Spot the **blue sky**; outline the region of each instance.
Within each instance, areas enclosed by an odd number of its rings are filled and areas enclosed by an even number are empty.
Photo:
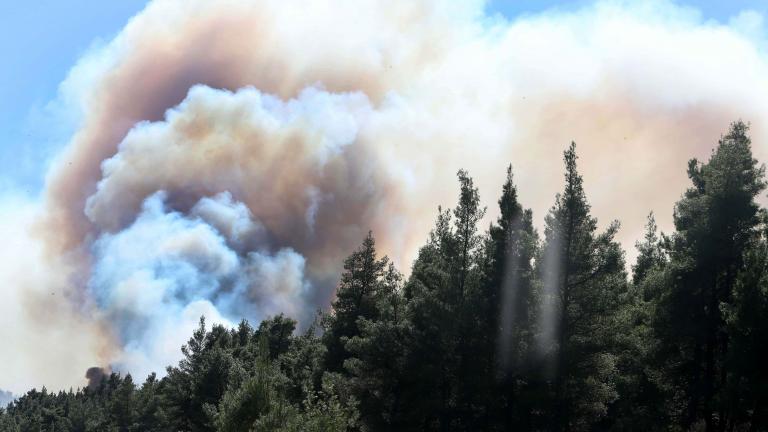
[[[145,0],[104,1],[100,0],[37,0],[28,2],[16,1],[0,1],[0,48],[5,62],[0,70],[0,188],[12,186],[33,194],[41,187],[44,165],[50,154],[62,145],[66,137],[49,130],[50,122],[46,122],[45,105],[56,96],[58,86],[79,57],[94,43],[111,38],[119,31],[129,18],[143,8]]]
[[[0,70],[0,189],[11,188],[35,195],[42,186],[44,167],[50,156],[63,145],[69,131],[51,130],[54,124],[46,110],[47,103],[55,98],[58,85],[80,56],[95,43],[108,40],[120,30],[130,17],[143,8],[146,0],[124,0],[114,1],[92,0],[38,0],[29,2],[9,1],[0,2],[0,49],[6,62]],[[700,10],[703,18],[725,22],[741,10],[750,9],[765,13],[768,9],[766,0],[702,0],[677,3],[691,6]],[[500,13],[509,18],[522,14],[536,13],[550,8],[573,9],[591,2],[585,1],[525,0],[492,0],[488,7],[490,11]]]
[[[698,0],[696,1],[675,1],[676,4],[691,6],[700,10],[704,18],[725,21],[742,10],[749,9],[761,12],[768,10],[768,3],[764,0]],[[592,1],[576,0],[561,1],[551,0],[491,0],[489,8],[502,13],[509,18],[522,13],[533,13],[551,8],[572,9],[577,8],[582,5],[593,3]]]

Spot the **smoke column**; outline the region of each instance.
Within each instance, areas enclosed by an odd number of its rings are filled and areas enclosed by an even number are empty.
[[[6,243],[1,246],[0,285],[6,300],[0,308],[1,363],[0,387],[19,394],[31,386],[57,388],[87,384],[82,372],[95,366],[141,375],[179,359],[178,348],[204,313],[209,322],[232,324],[244,317],[255,320],[283,311],[306,322],[332,299],[342,259],[373,229],[380,247],[406,272],[432,223],[437,206],[455,204],[454,172],[465,167],[488,198],[502,184],[507,163],[515,164],[520,200],[540,222],[561,186],[561,153],[572,139],[578,143],[587,196],[599,221],[622,220],[621,242],[629,248],[642,231],[644,216],[653,209],[663,229],[670,226],[672,204],[684,189],[686,159],[706,156],[730,121],[740,118],[751,122],[756,156],[765,160],[768,77],[763,16],[747,10],[725,25],[705,21],[694,11],[661,0],[642,3],[602,2],[571,12],[547,12],[510,21],[485,14],[483,2],[422,0],[403,2],[369,0],[333,5],[327,2],[155,0],[129,22],[115,38],[85,54],[62,84],[57,104],[76,120],[76,129],[47,172],[45,190],[38,200],[5,195],[0,206]]]

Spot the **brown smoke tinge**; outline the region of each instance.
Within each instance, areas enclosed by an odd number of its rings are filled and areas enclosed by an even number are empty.
[[[529,139],[534,142],[551,144],[532,152],[527,162],[516,164],[519,183],[530,181],[539,195],[550,197],[559,191],[562,183],[561,151],[557,144],[574,140],[577,144],[580,171],[584,174],[586,193],[595,213],[603,226],[615,218],[623,224],[618,236],[629,255],[631,263],[635,253],[633,243],[641,237],[647,214],[653,210],[661,227],[668,231],[672,226],[672,204],[677,201],[688,184],[686,165],[689,158],[706,159],[722,133],[727,130],[731,121],[745,116],[731,107],[704,106],[691,110],[664,110],[652,112],[633,105],[631,99],[620,93],[606,101],[598,101],[587,99],[562,99],[547,103],[537,109],[519,113],[516,118],[530,121]],[[542,215],[552,203],[538,200],[523,186],[520,191],[522,201],[533,204],[536,214]],[[755,128],[752,133],[756,137],[764,136]],[[764,148],[756,147],[756,154],[764,153]],[[559,124],[568,124],[568,128],[552,127]]]
[[[179,103],[194,84],[234,90],[247,85],[284,97],[296,96],[304,87],[319,82],[330,91],[361,91],[375,99],[392,89],[392,83],[407,80],[404,74],[413,63],[425,63],[426,53],[450,42],[417,36],[425,19],[433,19],[436,5],[415,4],[394,12],[383,3],[369,2],[361,15],[352,10],[331,10],[326,2],[318,1],[292,6],[279,1],[248,2],[162,1],[150,3],[145,11],[133,19],[108,47],[76,67],[65,86],[79,86],[79,75],[97,75],[84,88],[74,90],[83,101],[83,125],[49,177],[47,224],[55,233],[53,243],[58,251],[78,245],[91,226],[82,217],[82,206],[100,177],[100,162],[112,155],[128,129],[141,120],[160,120],[165,110]],[[354,26],[354,37],[346,37],[338,26],[338,20]],[[336,16],[346,11],[347,17]]]
[[[470,170],[489,208],[488,219],[496,217],[496,203],[507,164],[512,163],[522,202],[540,222],[562,186],[562,150],[575,140],[588,196],[601,225],[618,218],[624,225],[619,235],[631,261],[647,213],[653,209],[663,230],[671,229],[672,205],[687,186],[685,167],[689,157],[705,158],[733,119],[751,120],[755,154],[767,161],[768,67],[763,50],[765,30],[751,14],[737,16],[729,26],[703,21],[690,11],[660,0],[642,3],[602,2],[571,12],[536,14],[511,21],[483,15],[483,1],[361,1],[352,3],[261,1],[156,0],[130,21],[114,40],[84,56],[62,85],[62,102],[80,115],[80,126],[47,175],[43,214],[35,228],[47,261],[41,277],[13,285],[24,291],[25,323],[32,329],[68,322],[61,332],[76,334],[80,353],[69,360],[72,365],[110,364],[159,368],[179,354],[160,341],[141,346],[142,328],[153,328],[173,339],[173,328],[188,330],[202,310],[227,323],[235,312],[216,300],[221,293],[246,292],[250,301],[272,303],[253,317],[287,306],[302,313],[328,305],[342,260],[372,228],[382,249],[406,272],[433,222],[437,205],[453,206],[457,195],[455,173],[460,167]],[[163,304],[138,320],[126,311],[141,310],[158,289],[180,294],[162,281],[192,274],[196,292],[218,294],[186,304]],[[166,249],[135,254],[124,244],[162,229],[176,230],[161,239]],[[176,260],[178,273],[148,276],[145,267],[156,260]],[[232,288],[231,274],[208,261],[227,262],[253,276]],[[174,313],[184,315],[183,320],[153,327],[152,319]],[[119,254],[130,261],[116,271],[108,258]],[[15,364],[22,380],[33,382],[31,369]],[[66,303],[47,295],[52,285],[67,298]],[[46,321],[38,318],[46,309],[59,311]],[[126,349],[126,337],[139,344]]]

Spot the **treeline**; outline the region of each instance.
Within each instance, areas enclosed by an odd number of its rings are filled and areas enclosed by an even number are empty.
[[[29,391],[0,414],[0,429],[7,431],[670,431],[767,431],[768,423],[768,219],[755,200],[765,189],[764,168],[753,158],[747,125],[736,121],[705,163],[692,159],[687,166],[691,184],[674,207],[674,233],[658,233],[652,214],[648,219],[647,233],[637,244],[639,256],[627,275],[623,251],[615,239],[618,222],[600,232],[585,195],[573,143],[564,153],[565,184],[545,218],[543,234],[534,229],[532,212],[520,204],[510,168],[501,191],[499,218],[485,232],[478,226],[485,212],[470,175],[459,170],[459,201],[453,209],[439,209],[435,223],[406,280],[386,257],[378,256],[372,234],[346,260],[333,307],[305,332],[296,332],[296,321],[281,315],[264,321],[255,330],[244,321],[235,329],[201,325],[182,350],[185,357],[160,380],[154,374],[139,386],[130,375],[112,374],[91,386],[71,392]]]

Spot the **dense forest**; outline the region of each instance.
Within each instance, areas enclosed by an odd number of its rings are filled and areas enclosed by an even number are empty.
[[[298,332],[296,321],[280,314],[253,326],[243,320],[237,328],[206,327],[204,319],[182,350],[184,358],[160,379],[153,374],[140,383],[131,376],[90,370],[88,387],[66,391],[31,390],[0,411],[1,431],[672,431],[768,431],[768,214],[756,201],[766,187],[763,167],[753,158],[747,124],[735,122],[705,162],[691,160],[687,168],[690,184],[674,207],[674,233],[659,233],[651,213],[644,237],[637,242],[638,260],[629,266],[616,237],[618,221],[598,230],[578,171],[575,143],[564,152],[564,185],[545,218],[543,232],[536,232],[532,213],[520,203],[510,166],[498,200],[500,217],[487,228],[479,226],[486,210],[468,172],[458,171],[459,199],[453,209],[438,209],[436,222],[406,278],[377,250],[371,233],[345,261],[332,310],[321,313],[309,328]]]

